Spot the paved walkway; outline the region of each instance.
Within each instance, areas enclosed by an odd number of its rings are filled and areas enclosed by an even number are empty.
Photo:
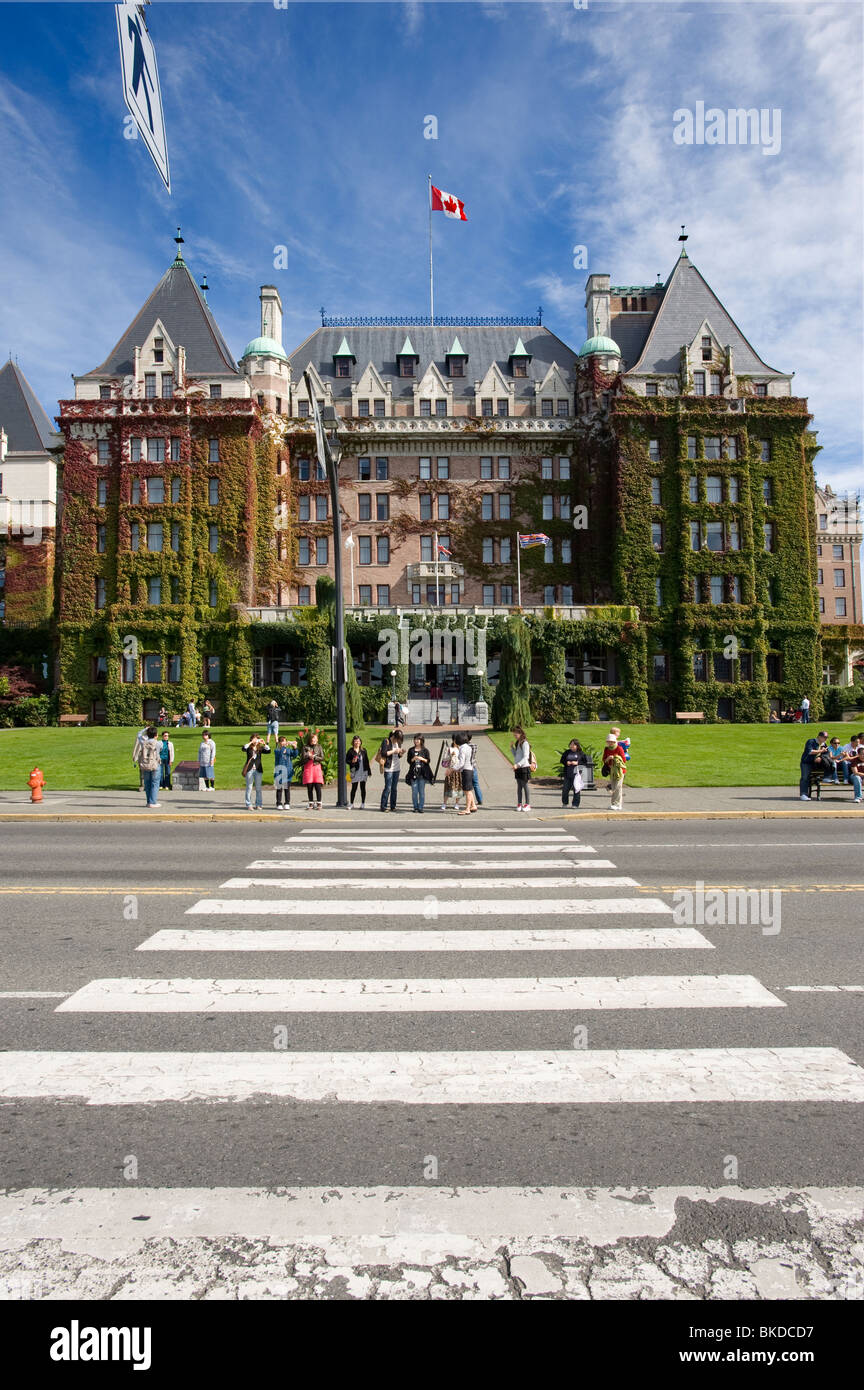
[[[560,785],[532,784],[531,799],[533,816],[581,819],[627,815],[634,817],[702,818],[707,817],[841,816],[860,815],[864,826],[864,806],[853,803],[851,788],[826,788],[821,802],[800,802],[796,780],[786,787],[734,787],[635,788],[625,785],[623,813],[610,813],[607,788],[598,774],[596,790],[583,793],[579,811],[562,807]],[[273,785],[264,785],[264,811],[245,811],[242,789],[162,793],[160,809],[147,812],[141,794],[131,780],[129,790],[46,792],[42,804],[30,805],[28,790],[0,792],[0,821],[34,816],[68,819],[136,817],[142,819],[175,817],[251,819],[264,816],[283,820],[317,814],[321,820],[337,815],[335,787],[324,788],[324,809],[319,813],[308,813],[304,788],[292,787],[291,813],[277,812]],[[515,812],[515,782],[510,764],[484,733],[477,735],[480,781],[486,810]],[[374,768],[369,787],[367,816],[375,812],[384,783]],[[400,782],[398,813],[412,816],[410,790]],[[427,793],[427,807],[439,814],[439,786]]]

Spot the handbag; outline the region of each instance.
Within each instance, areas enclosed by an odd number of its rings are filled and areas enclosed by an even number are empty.
[[[244,764],[241,775],[245,778],[254,765],[254,757],[250,756]]]
[[[607,762],[602,765],[601,771],[601,776],[605,777],[609,777],[611,773],[610,764]]]

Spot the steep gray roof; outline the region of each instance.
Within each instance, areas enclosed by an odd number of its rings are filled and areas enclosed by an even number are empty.
[[[708,320],[721,345],[733,347],[734,372],[782,377],[791,375],[769,367],[757,354],[683,250],[665,286],[664,297],[657,311],[640,357],[629,369],[639,373],[678,373],[680,366],[680,348],[693,340],[703,320]]]
[[[0,370],[0,425],[7,434],[9,452],[40,452],[48,448],[54,441],[55,432],[50,420],[35,395],[26,378],[16,363],[9,361]]]
[[[336,377],[333,357],[345,333],[356,358],[355,379],[359,378],[370,360],[385,382],[391,382],[393,399],[411,397],[416,384],[433,361],[444,378],[449,380],[447,357],[453,343],[453,326],[435,327],[404,324],[400,326],[360,326],[334,329],[318,328],[290,356],[295,381],[301,378],[303,370],[313,363],[323,381],[330,383],[335,399],[350,398],[351,379]],[[516,397],[534,398],[534,383],[544,378],[553,362],[568,376],[577,353],[544,327],[519,325],[489,326],[460,325],[458,331],[461,346],[468,357],[464,378],[452,379],[454,398],[473,398],[475,381],[483,379],[492,363],[497,363],[505,379],[513,381]],[[406,331],[419,359],[413,380],[400,377],[396,358],[405,341]],[[511,377],[510,358],[518,333],[532,359],[527,368],[527,377]]]
[[[186,351],[186,371],[191,375],[239,375],[237,365],[205,300],[184,262],[178,258],[167,270],[135,318],[102,364],[84,376],[124,376],[132,373],[134,365],[134,347],[142,345],[157,319],[161,321],[176,347],[182,345]]]
[[[615,313],[611,317],[610,335],[620,349],[625,371],[633,367],[641,356],[656,311]]]

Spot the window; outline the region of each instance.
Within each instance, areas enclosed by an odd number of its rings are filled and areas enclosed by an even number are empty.
[[[173,398],[174,392],[174,378],[173,373],[163,373],[161,376],[161,394],[163,399],[169,399]],[[211,386],[211,396],[213,389]]]
[[[298,477],[298,481],[309,481],[311,476],[310,459],[300,458],[297,463]]]
[[[390,604],[390,586],[385,584],[377,585],[377,602],[379,607],[388,607]]]
[[[702,360],[710,362],[712,355],[712,341],[710,335],[703,335],[701,339]]]
[[[655,382],[647,382],[646,384],[645,391],[646,397],[656,397],[658,394],[658,384]]]
[[[440,480],[448,480],[450,476],[450,462],[449,457],[438,457],[436,461],[436,466],[437,478]]]
[[[651,496],[651,501],[653,505],[661,505],[661,479],[657,476],[652,476],[650,480]]]
[[[738,438],[733,436],[726,439],[725,446],[726,457],[731,460],[737,460],[738,456]]]
[[[493,402],[492,398],[483,398],[481,401],[481,414],[485,417],[491,417],[493,414]]]
[[[435,405],[435,414],[439,417],[446,417],[448,413],[448,403],[446,399],[441,398],[436,400]]]
[[[488,564],[494,563],[494,541],[492,537],[484,537],[482,540],[482,559],[483,563]]]
[[[687,436],[687,455],[688,459],[695,459],[697,456],[696,452],[697,440],[695,436]]]
[[[571,563],[572,559],[572,544],[570,538],[563,538],[560,543],[561,548],[561,552],[560,556],[562,563]]]
[[[766,589],[766,602],[771,606],[776,606],[779,601],[779,588],[776,579],[771,578],[768,582]]]
[[[767,552],[773,552],[774,548],[774,527],[773,523],[765,523],[763,526],[763,536],[764,550]]]
[[[768,439],[763,439],[759,441],[760,451],[760,460],[764,462],[771,460],[771,441]]]
[[[138,675],[137,666],[137,662],[135,658],[125,656],[121,658],[121,682],[130,684],[137,683]]]
[[[358,461],[358,479],[362,481],[370,481],[372,476],[371,467],[371,459],[367,458],[360,458]]]
[[[559,517],[562,519],[570,519],[571,513],[571,501],[569,497],[561,496],[559,498]]]
[[[716,522],[710,521],[705,524],[705,540],[708,550],[715,552],[721,552],[724,548],[724,527],[722,522]]]
[[[379,521],[388,521],[390,518],[390,501],[389,494],[376,494],[376,519]]]
[[[734,520],[728,523],[727,528],[727,549],[731,551],[740,551],[740,536],[739,523]]]
[[[448,358],[449,364],[449,376],[452,378],[464,378],[464,359],[457,356]]]
[[[553,477],[553,460],[550,458],[543,458],[541,461],[541,476],[543,480],[547,479],[551,480]]]
[[[555,587],[556,586],[548,585],[544,587],[544,604],[548,606],[554,605],[556,600]]]
[[[419,405],[420,407],[420,417],[429,417],[432,413],[432,403],[430,399],[420,399]]]
[[[218,607],[218,585],[216,580],[211,580],[209,583],[208,594],[209,606],[213,608]]]
[[[132,522],[130,525],[130,550],[135,551],[139,550],[140,540],[140,527],[138,522]]]
[[[499,563],[508,565],[511,561],[511,539],[507,537],[499,539]]]
[[[497,461],[498,473],[498,478],[502,480],[509,480],[511,475],[510,468],[511,461],[509,456],[500,456]]]
[[[721,653],[715,652],[713,656],[713,669],[714,679],[719,682],[730,683],[733,679],[734,672],[732,660]]]
[[[552,494],[544,494],[542,498],[542,517],[544,520],[549,519],[554,519],[554,498]]]
[[[360,493],[358,496],[358,520],[371,520],[371,494],[367,493]]]
[[[706,459],[713,460],[719,460],[721,456],[721,442],[719,437],[706,437],[704,440],[704,454]]]
[[[817,584],[822,586],[823,580],[823,569],[818,567],[817,572]]]
[[[385,417],[386,411],[386,403],[384,399],[374,399],[374,417],[381,418]]]
[[[99,479],[97,482],[97,505],[102,506],[107,505],[107,480],[103,479]]]
[[[110,461],[110,446],[108,440],[101,439],[97,441],[97,462],[100,464],[108,464]]]
[[[844,559],[844,548],[843,544],[833,544],[832,549],[832,558],[835,559]]]
[[[714,373],[710,373],[710,396],[719,396],[721,393],[721,378],[720,374]]]
[[[663,601],[662,581],[660,577],[655,577],[654,586],[655,584],[655,601],[657,608],[662,607]]]
[[[311,606],[311,587],[306,585],[298,586],[298,606]]]
[[[299,418],[308,418],[310,414],[310,403],[307,401],[300,401],[298,404],[298,410]]]
[[[97,553],[105,553],[107,542],[106,535],[107,537],[106,524],[100,523],[97,527]]]
[[[145,382],[145,399],[156,399],[156,373],[146,373],[144,378]]]
[[[107,657],[103,656],[94,656],[92,659],[91,672],[91,679],[96,683],[103,683],[107,681],[108,671],[108,666]]]
[[[727,479],[728,497],[728,502],[737,504],[740,500],[740,479],[736,476],[732,475]]]
[[[164,360],[164,339],[161,337],[154,338],[153,357],[154,363],[161,364]]]
[[[730,584],[730,601],[737,604],[742,603],[741,590],[741,581],[740,576],[732,576]]]
[[[660,444],[659,439],[649,439],[649,458],[653,461],[660,461]]]
[[[492,479],[493,475],[493,459],[490,457],[481,457],[480,462],[480,475],[481,479]]]
[[[544,563],[550,564],[554,562],[554,542],[550,539],[544,544]]]
[[[557,399],[557,416],[560,418],[569,416],[569,400],[565,399]]]
[[[434,559],[432,545],[433,547],[433,540],[431,535],[420,536],[420,560],[428,563]]]
[[[162,678],[162,665],[161,656],[157,654],[144,654],[142,660],[143,673],[142,678],[144,683],[152,683],[161,682]]]
[[[405,378],[414,378],[414,362],[413,358],[399,355],[399,361],[400,377]]]
[[[512,361],[513,376],[516,377],[523,378],[527,377],[527,362],[523,359],[517,358]]]
[[[450,516],[450,498],[449,494],[438,494],[438,520],[449,520]]]
[[[724,601],[724,592],[723,577],[718,575],[711,575],[709,582],[709,602],[713,605],[722,604]]]
[[[338,358],[336,362],[336,376],[340,378],[346,378],[350,376],[350,361],[346,358]]]
[[[307,566],[311,564],[311,542],[309,537],[298,537],[298,563],[302,566]]]
[[[697,371],[693,373],[694,383],[694,396],[705,396],[705,371]]]
[[[308,522],[311,518],[311,497],[307,494],[300,494],[298,497],[298,519],[302,522]]]
[[[161,603],[161,578],[158,576],[150,576],[148,580],[148,603],[152,605],[157,605]]]
[[[218,478],[212,477],[208,481],[208,504],[212,506],[218,504],[219,498],[219,485]]]
[[[141,479],[136,477],[132,479],[131,484],[130,497],[133,505],[141,502]]]
[[[256,400],[258,405],[263,408],[265,404],[265,397],[263,393],[258,393],[256,396]]]
[[[385,481],[389,479],[389,460],[385,457],[377,457],[375,463],[375,475],[376,481]]]
[[[739,680],[751,682],[753,678],[753,656],[752,652],[742,650],[739,654]]]
[[[360,606],[371,606],[372,600],[372,586],[367,584],[361,584],[358,589],[359,600]]]
[[[511,516],[511,497],[509,493],[500,493],[498,497],[499,513],[499,520],[509,520]]]
[[[376,557],[378,565],[389,564],[390,560],[390,542],[388,536],[380,536],[376,538]]]
[[[773,481],[769,478],[763,478],[762,483],[762,496],[764,504],[769,505],[773,502]]]
[[[755,383],[755,394],[757,398],[767,398],[767,383]]]
[[[147,443],[147,462],[163,462],[165,457],[165,443],[164,439],[158,438],[148,438]]]
[[[372,540],[371,536],[360,536],[358,539],[358,563],[361,565],[370,565],[372,562],[372,553],[371,548],[372,544]]]
[[[821,545],[817,545],[817,555],[820,559],[822,556],[822,545],[820,544]]]
[[[819,530],[827,530],[827,514],[819,514]]]
[[[319,566],[325,566],[328,562],[328,537],[324,536],[318,536],[315,541],[315,564]]]
[[[554,411],[554,401],[551,399],[543,398],[541,401],[541,414],[543,418],[549,418],[553,417]]]
[[[669,679],[668,671],[669,665],[669,659],[667,654],[663,653],[655,653],[652,658],[653,676],[654,683],[665,682]]]
[[[486,520],[493,520],[493,494],[489,493],[484,493],[481,497],[481,519]]]
[[[369,399],[358,400],[358,416],[362,418],[368,417],[370,413],[370,404]]]
[[[570,457],[563,457],[559,459],[559,478],[562,480],[569,480],[571,475],[570,470]]]
[[[825,611],[825,601],[824,597],[820,597],[818,601],[819,613],[824,615]]]
[[[208,525],[208,548],[211,554],[218,552],[218,527],[215,525]]]
[[[328,497],[324,494],[316,494],[315,499],[315,519],[317,522],[326,521],[328,517]]]
[[[699,521],[692,521],[689,523],[690,537],[690,547],[692,551],[698,551],[701,547],[701,529]]]
[[[432,494],[420,494],[419,500],[420,510],[420,520],[432,520],[433,516],[433,499]]]
[[[175,552],[179,551],[180,537],[180,524],[174,521],[171,525],[170,538],[171,550]]]
[[[482,588],[482,602],[484,606],[494,606],[495,600],[495,586],[491,584],[484,584]]]
[[[100,400],[111,400],[111,389],[109,385],[100,385]]]
[[[513,603],[513,585],[505,583],[501,585],[500,595],[501,595],[501,604],[511,606]]]
[[[702,682],[706,680],[706,669],[707,671],[706,652],[698,651],[693,653],[693,679],[698,682]]]
[[[130,437],[130,458],[132,462],[140,462],[142,454],[141,451],[142,440],[138,437]]]
[[[833,588],[845,588],[845,571],[842,569],[834,569],[833,574]]]
[[[419,462],[419,478],[422,480],[428,480],[432,478],[431,462],[431,458],[425,457],[420,457]]]
[[[688,485],[688,498],[691,503],[698,503],[699,497],[699,492],[698,477],[695,475],[690,475]]]
[[[834,601],[834,611],[836,617],[846,617],[847,613],[846,600],[845,596],[837,596]]]
[[[208,462],[220,462],[219,447],[219,438],[209,438],[208,455]]]
[[[147,502],[151,504],[163,504],[165,499],[164,480],[163,476],[151,476],[146,479],[147,497]]]
[[[180,462],[180,449],[181,441],[179,436],[172,436],[170,440],[170,460],[173,462]],[[178,498],[173,500],[179,500],[179,479],[178,482]]]
[[[663,523],[655,522],[651,524],[651,534],[652,548],[658,552],[662,552],[663,548]]]
[[[163,548],[163,527],[161,522],[148,522],[147,527],[147,549],[151,552],[161,552]]]

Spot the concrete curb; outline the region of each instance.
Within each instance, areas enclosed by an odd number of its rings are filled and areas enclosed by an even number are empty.
[[[324,824],[342,820],[344,812],[337,816],[322,815],[313,822],[299,816],[288,816],[267,811],[247,813],[237,811],[215,812],[166,813],[155,816],[146,812],[87,812],[0,813],[0,823],[21,822],[95,822],[108,821],[131,822],[166,822],[271,821],[279,823],[301,822],[305,824]],[[539,821],[619,821],[623,819],[638,820],[682,820],[795,819],[844,818],[850,814],[849,808],[828,810],[748,811],[705,810],[695,811],[582,811],[557,814],[535,813],[533,818]],[[496,811],[488,808],[491,815],[508,816],[509,807]]]

